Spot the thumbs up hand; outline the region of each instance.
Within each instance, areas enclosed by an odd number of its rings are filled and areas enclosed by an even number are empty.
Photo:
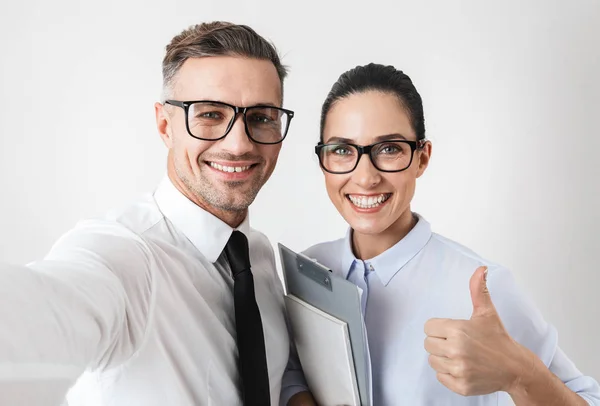
[[[464,396],[482,395],[500,391],[510,392],[513,387],[517,385],[522,374],[532,366],[531,353],[511,338],[505,329],[491,299],[487,286],[487,267],[479,267],[471,277],[470,286],[473,309],[471,320],[431,319],[425,323],[425,349],[430,354],[429,363],[436,372],[438,380],[451,390]]]

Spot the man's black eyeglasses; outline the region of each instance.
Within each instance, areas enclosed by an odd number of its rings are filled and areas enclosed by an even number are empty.
[[[240,107],[221,102],[208,100],[188,101],[166,100],[165,104],[181,107],[185,111],[186,127],[190,136],[204,141],[216,141],[225,137],[231,130],[239,113],[243,116],[246,133],[251,140],[260,144],[276,144],[282,142],[286,137],[294,111],[268,105],[258,105],[247,107]]]

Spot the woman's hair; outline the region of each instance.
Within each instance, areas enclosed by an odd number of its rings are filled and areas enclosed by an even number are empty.
[[[343,73],[332,87],[322,107],[320,127],[320,140],[323,141],[323,133],[327,116],[331,108],[340,100],[351,95],[371,91],[378,91],[395,95],[405,109],[418,140],[425,139],[425,130],[423,106],[421,97],[409,77],[401,71],[392,66],[370,63],[370,64],[356,67]]]

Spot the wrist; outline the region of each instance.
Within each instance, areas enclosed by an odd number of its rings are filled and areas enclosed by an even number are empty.
[[[519,348],[518,355],[513,363],[512,363],[509,374],[510,378],[509,384],[505,390],[512,398],[526,397],[532,386],[535,386],[535,381],[540,374],[537,373],[540,361],[530,350],[515,342],[515,343]]]
[[[521,346],[523,350],[524,361],[521,364],[520,372],[516,372],[516,377],[506,391],[511,397],[515,405],[539,406],[564,405],[587,405],[586,401],[568,388],[559,378],[555,376],[537,356],[532,352]]]

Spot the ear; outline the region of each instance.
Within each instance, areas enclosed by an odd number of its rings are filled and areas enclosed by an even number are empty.
[[[172,132],[170,120],[171,118],[168,111],[166,106],[158,102],[154,104],[155,109],[155,113],[157,129],[161,137],[167,148],[171,149],[173,144],[172,136]]]
[[[431,157],[432,149],[432,145],[430,141],[426,141],[422,148],[418,152],[417,156],[418,160],[417,178],[423,175],[428,166]]]

